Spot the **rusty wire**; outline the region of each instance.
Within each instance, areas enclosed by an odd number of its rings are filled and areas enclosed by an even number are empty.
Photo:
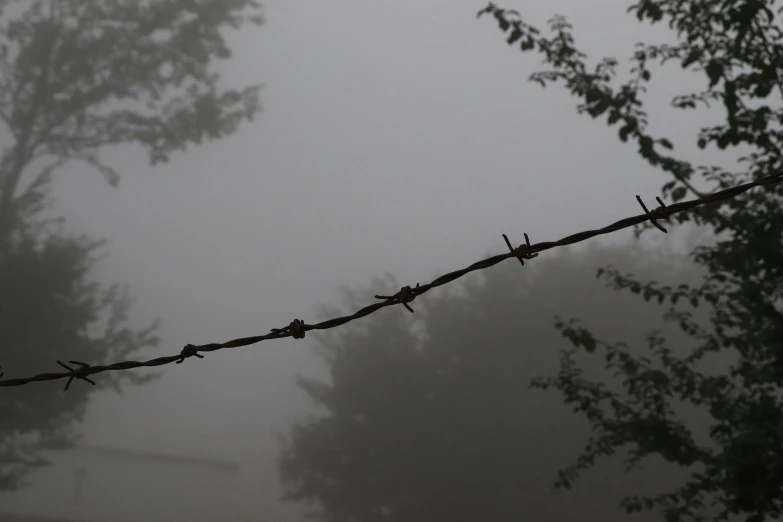
[[[413,309],[408,305],[418,296],[473,272],[491,267],[509,258],[516,258],[524,265],[524,259],[532,259],[542,251],[583,241],[599,235],[606,234],[649,221],[661,231],[668,232],[656,221],[701,205],[729,199],[758,186],[769,185],[783,181],[783,171],[742,185],[735,186],[695,200],[685,201],[666,206],[660,198],[656,198],[660,206],[650,212],[637,194],[636,198],[645,213],[623,219],[601,229],[580,232],[552,242],[543,242],[531,245],[528,236],[524,234],[526,243],[516,248],[512,246],[507,236],[502,234],[510,252],[493,256],[472,264],[465,268],[438,277],[429,284],[403,287],[396,295],[375,297],[384,301],[368,305],[351,315],[331,319],[315,324],[305,324],[301,319],[296,319],[284,328],[273,328],[267,335],[239,338],[223,343],[214,343],[202,345],[187,344],[178,354],[141,361],[124,361],[102,366],[92,366],[82,362],[70,361],[80,367],[72,368],[59,361],[59,365],[69,371],[58,373],[45,373],[23,378],[0,379],[0,386],[6,387],[23,385],[33,382],[67,379],[66,391],[74,379],[96,384],[88,376],[108,371],[124,370],[143,367],[153,367],[173,363],[181,363],[192,356],[204,358],[199,352],[211,352],[226,348],[233,348],[255,344],[265,340],[289,337],[303,339],[306,331],[331,329],[371,314],[384,307],[401,304],[412,313]],[[0,377],[4,376],[0,365]]]

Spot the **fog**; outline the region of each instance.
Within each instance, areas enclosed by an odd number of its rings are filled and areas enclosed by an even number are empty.
[[[226,86],[263,82],[261,115],[231,136],[175,155],[168,164],[151,167],[144,152],[130,146],[108,151],[103,158],[122,174],[119,188],[111,188],[97,172],[76,163],[56,174],[51,214],[66,216],[68,230],[108,240],[96,276],[104,282],[127,282],[137,301],[132,310],[134,326],[162,316],[161,346],[144,357],[176,354],[186,343],[201,344],[264,334],[297,318],[313,323],[320,304],[340,304],[340,288],[367,285],[377,275],[390,272],[403,284],[423,283],[506,249],[501,233],[520,244],[527,232],[532,242],[549,241],[640,213],[635,194],[652,206],[666,177],[640,160],[634,147],[621,144],[614,130],[575,112],[576,100],[559,87],[544,89],[526,79],[539,65],[539,58],[508,47],[491,19],[474,17],[484,1],[408,0],[309,2],[290,0],[265,0],[265,23],[231,35],[234,58],[217,65]],[[276,464],[279,434],[313,408],[294,382],[295,374],[318,375],[324,372],[309,336],[302,340],[284,339],[215,352],[161,368],[162,377],[151,384],[95,395],[82,428],[84,445],[185,456],[238,465],[238,469],[188,465],[75,452],[52,454],[53,464],[32,474],[28,488],[0,496],[0,509],[21,514],[56,516],[89,521],[180,520],[303,521],[298,505],[283,503]],[[578,43],[594,57],[611,54],[624,61],[636,41],[667,39],[668,32],[639,24],[617,1],[554,0],[504,3],[502,7],[519,9],[530,23],[542,27],[552,14],[565,14],[575,26]],[[705,120],[656,118],[654,107],[665,108],[672,93],[689,89],[688,77],[662,77],[651,91],[651,123],[660,134],[685,141]],[[633,237],[625,230],[587,243],[618,243]],[[77,501],[73,496],[78,466],[85,469]],[[679,245],[682,235],[675,231],[656,241]],[[53,361],[41,361],[41,371],[58,371]]]

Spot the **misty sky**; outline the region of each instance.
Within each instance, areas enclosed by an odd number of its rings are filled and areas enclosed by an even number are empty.
[[[163,343],[152,356],[176,354],[186,343],[202,344],[261,334],[299,318],[315,323],[318,303],[339,304],[339,287],[363,285],[388,270],[403,284],[425,283],[444,272],[464,267],[488,253],[504,252],[503,232],[518,244],[526,231],[533,242],[553,240],[639,213],[637,193],[651,206],[667,178],[641,161],[633,145],[622,145],[614,129],[575,112],[576,100],[560,87],[543,88],[526,80],[539,67],[540,57],[508,47],[492,18],[475,19],[484,1],[427,0],[335,1],[267,0],[266,25],[246,27],[232,37],[236,56],[218,66],[228,86],[263,82],[263,114],[232,137],[175,155],[169,164],[151,168],[140,150],[124,147],[103,156],[123,175],[119,189],[111,189],[98,173],[78,164],[59,172],[52,193],[55,213],[66,216],[69,230],[109,240],[98,273],[103,282],[127,282],[138,299],[132,313],[138,327],[161,315]],[[175,473],[157,479],[155,466],[132,471],[156,500],[115,517],[155,516],[168,500],[193,496],[192,521],[233,501],[245,520],[293,520],[294,507],[278,503],[275,433],[302,416],[309,406],[291,378],[298,372],[312,374],[320,369],[307,340],[272,340],[255,346],[217,352],[162,368],[163,378],[149,385],[95,398],[84,425],[85,442],[241,462],[241,475],[203,478],[204,484],[187,487]],[[610,54],[625,61],[637,40],[661,41],[668,33],[638,23],[617,0],[509,0],[499,5],[520,10],[527,21],[542,28],[553,13],[565,14],[576,25],[577,44],[594,57]],[[52,467],[34,475],[32,488],[4,498],[0,507],[26,512],[69,513],[91,518],[122,494],[113,483],[99,479],[99,462],[85,481],[84,508],[70,506],[72,456],[64,457]],[[672,118],[667,99],[695,85],[672,73],[653,79],[651,108],[664,109],[667,118],[650,115],[655,133],[670,137],[677,148],[690,151],[695,129],[710,122],[704,119]],[[631,233],[616,233],[611,240],[627,239]],[[40,371],[57,371],[54,361]],[[215,491],[212,499],[197,491]],[[186,512],[171,511],[172,520]]]

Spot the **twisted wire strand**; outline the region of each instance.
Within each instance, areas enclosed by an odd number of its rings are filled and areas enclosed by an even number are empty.
[[[542,242],[530,245],[528,235],[524,234],[526,243],[514,249],[504,233],[503,237],[510,251],[490,257],[461,269],[443,275],[424,285],[405,286],[396,294],[389,296],[374,296],[382,301],[364,307],[350,315],[330,319],[314,324],[307,324],[297,318],[284,328],[272,328],[269,334],[234,339],[224,343],[213,343],[201,345],[187,344],[179,354],[155,358],[144,361],[123,361],[105,365],[91,365],[77,361],[69,361],[79,367],[72,368],[57,360],[68,372],[44,373],[22,378],[0,379],[0,387],[22,386],[33,382],[67,379],[66,390],[75,379],[95,384],[88,376],[108,371],[117,371],[145,367],[154,367],[174,363],[178,364],[191,357],[203,358],[202,353],[251,345],[267,340],[289,337],[303,339],[306,331],[332,329],[371,314],[385,307],[401,304],[412,313],[413,309],[408,305],[417,297],[436,287],[442,286],[473,272],[491,267],[507,259],[516,258],[524,265],[524,260],[535,258],[539,252],[584,241],[593,237],[610,233],[649,221],[662,232],[667,232],[657,221],[677,213],[687,211],[699,206],[732,198],[755,187],[774,184],[783,181],[783,171],[747,183],[729,188],[698,199],[676,203],[666,206],[660,198],[656,198],[660,206],[649,211],[639,196],[635,196],[645,213],[626,218],[600,229],[584,231],[567,236],[557,241]],[[0,378],[4,375],[0,366]]]

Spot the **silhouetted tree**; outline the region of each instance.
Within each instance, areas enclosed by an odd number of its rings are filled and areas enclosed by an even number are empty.
[[[78,159],[99,170],[114,187],[120,174],[99,159],[102,148],[124,144],[138,144],[147,150],[152,164],[168,160],[172,152],[233,133],[241,122],[259,112],[257,85],[238,90],[219,90],[212,63],[231,56],[223,35],[225,27],[238,28],[247,19],[260,24],[260,6],[252,0],[140,0],[136,1],[92,0],[0,0],[0,121],[5,126],[4,148],[0,157],[0,364],[9,377],[58,370],[56,359],[100,364],[126,358],[156,344],[157,322],[137,332],[126,325],[132,300],[124,285],[101,286],[89,277],[100,243],[51,229],[53,222],[37,217],[46,207],[51,175],[67,162]],[[129,372],[101,374],[94,388],[80,381],[63,393],[61,381],[0,389],[0,491],[19,487],[28,472],[46,463],[39,451],[72,443],[91,394],[107,387],[121,391],[123,383],[142,384],[153,376]],[[21,182],[28,174],[32,176],[23,191]]]
[[[128,313],[133,301],[126,286],[117,284],[106,287],[92,280],[89,275],[96,260],[95,251],[104,243],[45,230],[39,225],[21,227],[13,246],[4,250],[0,260],[0,358],[4,371],[20,376],[49,371],[63,371],[54,361],[78,360],[92,364],[101,364],[125,359],[143,349],[156,346],[158,321],[139,331],[127,326]],[[48,463],[40,450],[62,448],[74,442],[78,436],[77,426],[82,419],[92,393],[109,388],[120,392],[124,383],[143,384],[155,376],[129,372],[112,372],[100,375],[94,387],[79,381],[72,383],[67,392],[63,388],[64,381],[54,381],[11,388],[0,388],[0,491],[16,489],[24,484],[23,479],[31,471]]]
[[[230,135],[243,119],[251,119],[258,111],[258,84],[239,90],[218,90],[219,76],[209,68],[215,60],[232,56],[221,31],[226,25],[238,29],[246,18],[260,24],[259,4],[252,0],[141,0],[132,2],[63,0],[0,0],[0,118],[13,141],[0,157],[0,230],[8,229],[16,206],[36,197],[36,190],[49,179],[53,171],[67,161],[81,160],[100,170],[112,185],[118,184],[119,174],[99,159],[99,149],[120,144],[139,144],[148,151],[152,164],[167,160],[174,150],[184,150],[188,144]],[[18,184],[35,159],[48,162],[26,193],[17,194]]]
[[[710,511],[716,520],[738,515],[757,522],[783,516],[783,311],[783,187],[779,184],[748,192],[727,201],[675,216],[679,223],[690,221],[716,234],[715,243],[693,249],[692,259],[708,271],[701,285],[674,288],[642,280],[609,267],[599,270],[613,288],[628,289],[646,299],[672,303],[665,315],[694,339],[688,351],[673,351],[661,334],[647,336],[651,359],[631,356],[615,344],[599,342],[593,334],[572,321],[557,323],[564,335],[589,352],[603,350],[607,366],[618,371],[621,390],[609,390],[613,382],[583,380],[570,352],[564,352],[559,376],[538,382],[541,387],[555,386],[592,424],[592,438],[577,463],[565,470],[558,484],[565,487],[602,457],[624,452],[631,467],[655,456],[689,470],[685,480],[655,495],[632,495],[622,501],[628,511],[661,510],[668,520],[697,519],[700,512]],[[617,60],[607,57],[589,67],[586,56],[575,45],[570,26],[562,16],[550,20],[551,38],[526,23],[517,11],[503,10],[492,4],[479,13],[493,15],[510,44],[542,54],[549,69],[532,74],[530,79],[544,85],[560,82],[581,101],[578,111],[620,126],[620,140],[637,144],[640,157],[674,177],[663,185],[663,195],[677,202],[689,194],[702,195],[691,181],[695,174],[718,190],[778,171],[783,168],[783,106],[783,35],[778,18],[783,10],[774,0],[640,0],[628,8],[641,22],[666,22],[675,32],[677,43],[652,45],[639,42],[633,52],[629,80],[620,84],[616,79]],[[657,65],[669,62],[703,76],[704,90],[673,97],[672,106],[678,109],[712,108],[725,119],[721,124],[703,127],[694,140],[700,149],[711,147],[740,150],[742,167],[736,173],[717,165],[698,166],[674,154],[674,141],[652,134],[644,106],[644,94]],[[705,424],[698,434],[676,411],[678,404],[689,404],[705,413]],[[711,328],[697,326],[683,300],[695,308],[702,304],[709,310]],[[705,372],[704,363],[718,357],[727,362],[721,372]]]
[[[401,308],[387,309],[334,332],[319,336],[317,350],[327,364],[329,380],[299,379],[299,384],[319,408],[319,413],[291,428],[279,464],[287,500],[313,503],[313,516],[326,521],[432,521],[605,520],[618,508],[605,500],[627,481],[621,471],[602,477],[601,487],[578,500],[562,503],[551,491],[551,481],[546,475],[578,455],[579,442],[573,433],[586,433],[586,427],[553,397],[532,396],[528,389],[531,377],[557,367],[558,348],[566,344],[551,324],[551,314],[580,311],[599,322],[607,332],[619,330],[635,336],[655,324],[655,307],[631,298],[619,299],[587,275],[595,264],[609,259],[649,275],[671,275],[680,268],[679,277],[695,281],[692,266],[678,266],[676,256],[665,259],[636,248],[606,246],[575,255],[562,248],[557,256],[542,257],[522,268],[514,261],[482,272],[482,276],[449,287],[439,297],[423,296],[414,302],[415,315]],[[353,310],[368,302],[361,292],[346,292],[346,304]],[[395,282],[377,281],[368,296],[398,287]]]

